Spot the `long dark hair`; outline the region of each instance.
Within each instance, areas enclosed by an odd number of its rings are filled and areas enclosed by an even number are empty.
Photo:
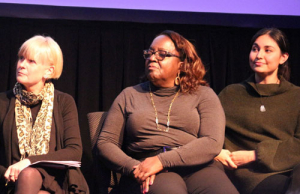
[[[252,37],[251,42],[251,48],[257,38],[263,35],[268,35],[276,42],[280,49],[282,54],[289,53],[289,43],[287,38],[285,34],[280,30],[276,28],[264,28],[260,30]],[[289,81],[290,77],[290,70],[288,62],[288,60],[287,59],[284,63],[279,65],[278,70],[278,78],[280,78],[282,77]]]

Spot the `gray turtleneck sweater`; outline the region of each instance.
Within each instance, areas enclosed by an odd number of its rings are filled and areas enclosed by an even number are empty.
[[[133,168],[139,161],[128,156],[133,153],[157,150],[164,146],[177,147],[181,148],[158,154],[159,158],[164,168],[170,168],[178,166],[188,166],[204,164],[212,160],[220,151],[222,147],[224,139],[225,119],[224,112],[217,96],[210,87],[201,86],[192,94],[187,94],[179,93],[172,106],[170,116],[170,130],[167,132],[157,129],[155,122],[155,112],[150,98],[149,89],[149,81],[135,86],[124,89],[115,100],[111,107],[98,140],[98,147],[100,156],[109,167],[126,175],[129,175]],[[159,125],[160,129],[165,129],[167,124],[167,114],[172,100],[178,90],[178,87],[168,88],[156,88],[150,83],[154,101],[157,110]]]
[[[280,84],[255,84],[254,79],[254,75],[247,80],[239,84],[228,85],[219,95],[222,104],[226,115],[226,129],[225,148],[231,151],[244,150],[255,150],[257,155],[257,161],[245,166],[239,168],[231,172],[235,178],[236,184],[241,193],[250,193],[254,189],[256,185],[268,176],[282,172],[289,171],[300,162],[300,88],[282,79]],[[267,112],[261,112],[259,107],[263,104]]]

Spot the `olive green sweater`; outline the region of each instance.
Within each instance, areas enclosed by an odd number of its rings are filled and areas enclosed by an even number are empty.
[[[219,95],[222,104],[226,115],[226,123],[225,148],[231,151],[244,150],[256,150],[257,161],[243,167],[240,167],[232,172],[236,186],[243,193],[249,193],[254,189],[257,184],[270,175],[292,170],[293,167],[300,162],[300,125],[299,121],[300,101],[300,88],[282,79],[280,84],[255,84],[254,79],[254,75],[247,80],[239,84],[228,85]],[[267,112],[261,112],[259,107],[263,104]]]

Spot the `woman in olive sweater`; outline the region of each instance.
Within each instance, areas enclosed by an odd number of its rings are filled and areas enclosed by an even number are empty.
[[[270,29],[263,29],[257,32],[252,39],[252,47],[249,57],[250,66],[255,74],[241,83],[228,86],[218,95],[224,108],[226,117],[226,128],[225,147],[215,159],[219,161],[229,169],[228,173],[235,185],[241,193],[283,193],[287,192],[296,193],[300,191],[299,176],[300,168],[296,166],[300,163],[300,88],[287,81],[289,74],[287,60],[289,56],[288,51],[288,43],[286,38],[280,30],[272,28]]]

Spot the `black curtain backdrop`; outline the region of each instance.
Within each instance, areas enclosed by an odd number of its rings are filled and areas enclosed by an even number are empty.
[[[82,162],[82,170],[90,186],[92,192],[95,186],[93,171],[90,166],[92,160],[87,118],[87,113],[97,111],[107,111],[115,98],[125,88],[139,83],[139,77],[144,73],[144,60],[142,56],[142,50],[148,48],[156,35],[166,29],[173,30],[181,34],[194,44],[207,69],[206,79],[217,94],[228,84],[240,82],[248,77],[251,73],[248,63],[248,57],[250,49],[250,39],[259,28],[230,27],[189,24],[137,23],[132,22],[104,21],[59,20],[51,19],[28,19],[0,17],[0,92],[12,89],[15,83],[15,67],[18,49],[25,40],[37,34],[48,35],[54,38],[61,47],[64,55],[64,68],[61,79],[54,81],[55,88],[72,95],[77,103],[82,138],[84,150]],[[300,28],[281,28],[288,36],[291,48],[289,61],[291,66],[291,82],[300,86],[300,79],[299,75],[300,69]]]

